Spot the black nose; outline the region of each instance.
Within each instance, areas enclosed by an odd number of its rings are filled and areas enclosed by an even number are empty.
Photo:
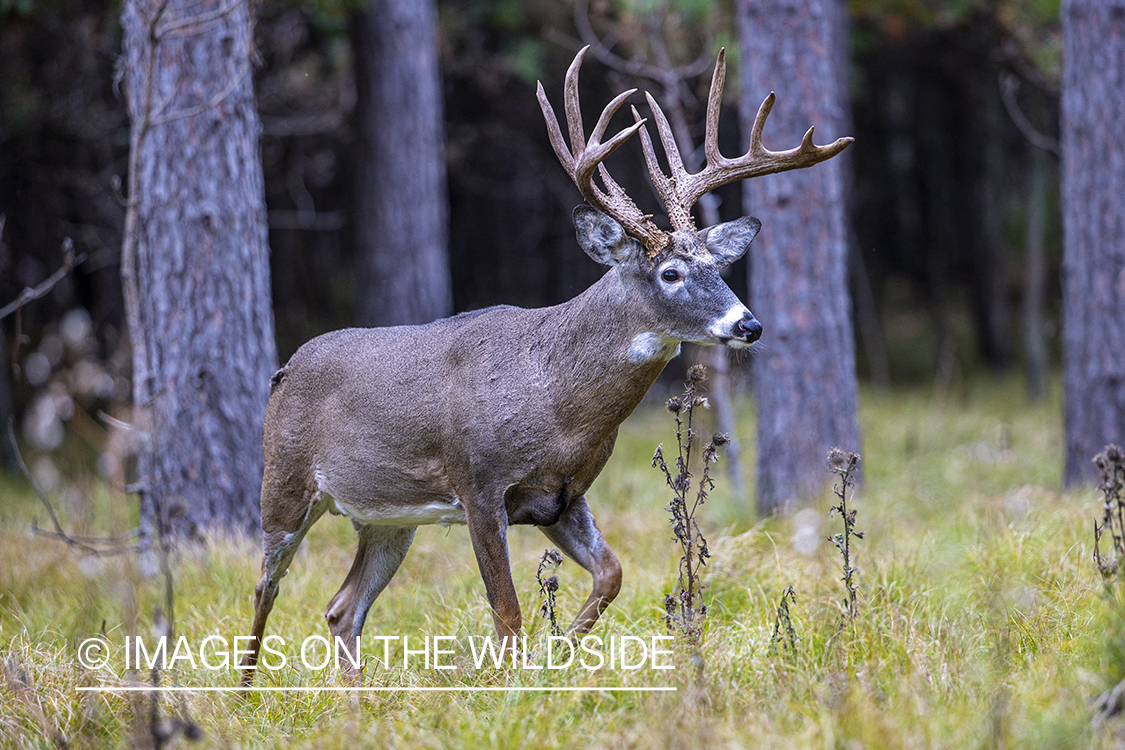
[[[762,336],[762,326],[754,317],[751,313],[747,312],[743,318],[736,323],[736,333],[751,343],[757,341]]]

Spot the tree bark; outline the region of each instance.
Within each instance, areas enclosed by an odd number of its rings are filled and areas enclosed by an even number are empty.
[[[258,503],[263,463],[261,447],[262,422],[276,356],[271,305],[267,222],[259,147],[260,128],[251,80],[252,26],[249,4],[241,0],[125,0],[122,15],[131,134],[129,189],[122,267],[128,322],[133,346],[135,422],[149,434],[137,466],[143,531],[149,539],[157,527],[181,536],[221,531],[258,532]]]
[[[436,15],[433,0],[371,0],[366,11],[355,16],[356,45],[357,123],[360,141],[355,229],[360,272],[356,319],[363,325],[394,325],[424,323],[452,313],[452,296],[448,252],[448,214]]]
[[[1028,395],[1032,401],[1041,400],[1046,394],[1048,371],[1047,349],[1044,331],[1044,311],[1047,292],[1046,287],[1046,246],[1047,156],[1042,149],[1032,146],[1032,171],[1027,204],[1027,229],[1023,311]]]
[[[974,185],[958,191],[958,212],[968,231],[961,238],[968,248],[972,279],[971,288],[976,327],[982,356],[991,369],[1000,373],[1008,368],[1010,361],[1010,321],[1006,243],[1003,234],[1003,216],[997,193],[1002,187],[1004,168],[1004,144],[1000,138],[1001,104],[995,81],[979,81],[970,87],[969,100],[965,104],[974,114],[967,125],[968,137],[985,146],[979,164],[969,164]]]
[[[768,514],[819,494],[827,484],[826,453],[833,445],[852,452],[859,449],[854,343],[847,282],[847,245],[841,161],[834,159],[808,170],[800,170],[749,181],[744,192],[746,212],[763,220],[763,231],[750,251],[750,306],[764,323],[763,346],[753,359],[758,413],[758,513]],[[765,147],[777,150],[796,146],[809,125],[815,124],[826,143],[839,136],[845,102],[837,71],[844,46],[838,43],[843,10],[837,0],[771,0],[764,2],[739,0],[738,17],[742,54],[742,129],[747,135],[759,104],[769,91],[777,91],[777,103],[766,126]]]
[[[1125,3],[1120,0],[1066,0],[1061,8],[1065,65],[1062,92],[1062,161],[1064,357],[1063,361],[1066,455],[1064,483],[1068,488],[1095,479],[1091,459],[1108,443],[1125,443],[1125,200],[1125,134],[1121,131],[1125,116]]]

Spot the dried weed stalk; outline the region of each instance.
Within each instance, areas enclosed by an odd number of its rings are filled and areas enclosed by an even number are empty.
[[[683,397],[670,398],[665,407],[675,415],[677,444],[676,473],[674,477],[664,457],[662,444],[656,448],[652,465],[663,472],[674,497],[668,506],[675,540],[681,553],[676,591],[666,596],[664,603],[666,625],[670,631],[677,630],[696,646],[702,634],[702,620],[706,617],[707,608],[702,602],[701,570],[710,556],[708,546],[696,520],[696,512],[705,502],[715,485],[710,473],[711,465],[718,460],[718,447],[729,443],[728,435],[716,433],[702,451],[702,473],[692,502],[687,502],[692,490],[691,456],[697,437],[692,425],[695,407],[710,408],[706,398],[697,394],[697,386],[706,379],[706,367],[694,364],[687,372]]]
[[[827,455],[828,468],[837,478],[833,490],[839,503],[831,507],[829,515],[835,512],[839,513],[843,521],[844,533],[837,533],[828,538],[842,554],[843,580],[846,590],[846,598],[842,603],[844,610],[845,620],[853,622],[857,612],[857,590],[855,582],[856,568],[852,565],[851,548],[852,538],[863,539],[864,533],[856,530],[856,510],[848,508],[848,495],[854,491],[857,470],[860,457],[857,453],[844,451],[838,448],[832,448]]]
[[[1094,527],[1094,560],[1106,584],[1114,580],[1120,580],[1122,573],[1122,564],[1125,559],[1125,453],[1120,446],[1112,444],[1106,446],[1104,452],[1098,454],[1093,461],[1101,477],[1098,489],[1103,495],[1103,518],[1100,526],[1095,520]],[[1108,530],[1112,543],[1113,554],[1103,556],[1100,547],[1101,539]]]
[[[795,590],[790,585],[783,594],[777,606],[775,621],[775,627],[771,641],[769,653],[772,657],[781,653],[788,654],[796,651],[797,641],[796,631],[793,625],[789,609],[790,604],[796,604]]]
[[[556,636],[562,636],[562,631],[558,623],[556,611],[556,595],[559,585],[558,577],[553,574],[562,563],[563,557],[556,549],[546,549],[539,563],[536,575],[540,587],[539,592],[542,603],[540,610],[541,617],[548,620],[550,634]],[[543,574],[548,568],[552,574],[544,580]]]
[[[1125,451],[1118,445],[1110,444],[1092,460],[1101,477],[1097,488],[1102,493],[1103,515],[1101,524],[1094,522],[1094,545],[1093,558],[1105,585],[1104,596],[1114,615],[1106,634],[1109,646],[1108,661],[1111,673],[1119,677],[1122,672],[1123,653],[1119,645],[1125,628],[1125,592],[1120,584],[1125,578]],[[1120,714],[1125,703],[1125,680],[1121,680],[1100,695],[1094,703],[1093,728],[1097,732],[1109,721]],[[1112,552],[1102,552],[1101,540],[1108,533]]]

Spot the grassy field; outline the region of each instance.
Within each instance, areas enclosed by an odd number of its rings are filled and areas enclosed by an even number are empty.
[[[861,606],[854,624],[840,631],[840,555],[825,537],[840,530],[840,519],[827,516],[832,497],[791,516],[754,523],[750,501],[730,496],[723,481],[701,513],[712,553],[704,593],[709,609],[698,689],[688,655],[677,651],[675,671],[477,669],[461,651],[448,659],[456,670],[369,667],[361,682],[368,686],[598,686],[594,692],[433,692],[179,693],[162,700],[167,715],[188,714],[203,732],[199,747],[493,747],[526,749],[544,747],[1113,747],[1123,735],[1119,723],[1091,730],[1091,701],[1116,674],[1109,634],[1121,632],[1092,561],[1092,521],[1101,515],[1095,491],[1060,494],[1061,436],[1060,402],[1029,406],[1018,383],[981,381],[941,405],[924,392],[862,395],[865,484],[853,500],[865,538],[856,544]],[[147,697],[78,692],[78,686],[129,684],[122,653],[126,634],[150,635],[153,609],[162,602],[162,581],[141,578],[131,558],[82,559],[59,543],[29,536],[29,523],[45,516],[27,487],[0,485],[0,649],[6,676],[0,691],[0,746],[51,747],[53,732],[76,747],[141,745],[149,730]],[[657,441],[674,444],[670,414],[646,404],[625,424],[614,456],[589,495],[592,508],[625,569],[624,589],[596,630],[602,637],[664,634],[663,599],[674,581],[677,559],[665,509],[669,495],[650,461]],[[489,612],[464,528],[422,527],[402,569],[372,610],[364,635],[452,635],[461,643],[491,632]],[[195,645],[210,635],[247,633],[260,554],[254,541],[229,541],[183,551],[175,565],[175,628]],[[267,630],[296,645],[311,634],[327,634],[322,611],[350,566],[354,534],[347,520],[329,517],[316,526],[285,579]],[[520,528],[510,534],[514,573],[531,641],[544,634],[535,570],[547,540],[533,528]],[[74,529],[128,528],[130,502],[93,484],[85,511],[65,520]],[[282,671],[259,671],[258,685],[344,686],[352,684],[333,671],[290,664]],[[587,574],[568,561],[560,567],[559,609],[564,619],[576,612],[588,589]],[[778,600],[789,585],[797,595],[791,610],[798,643],[780,654],[770,654]],[[231,686],[238,680],[234,670],[194,670],[180,662],[166,679],[177,686]],[[104,668],[86,671],[75,661],[78,643],[103,629],[113,656]],[[753,407],[744,407],[745,472],[752,478]],[[610,692],[619,686],[678,687],[678,692]]]

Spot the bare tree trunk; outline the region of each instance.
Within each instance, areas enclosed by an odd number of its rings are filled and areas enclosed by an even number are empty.
[[[746,212],[763,220],[763,230],[750,254],[750,303],[764,325],[763,347],[753,360],[758,411],[758,510],[764,515],[820,493],[826,484],[825,454],[832,445],[851,451],[859,450],[854,342],[847,282],[847,246],[841,161],[833,159],[816,167],[752,180],[746,185]],[[762,98],[773,89],[778,100],[766,128],[766,148],[785,148],[797,143],[810,124],[814,124],[827,142],[840,135],[844,98],[836,71],[843,46],[837,43],[844,11],[837,0],[770,0],[766,2],[739,0],[738,18],[742,52],[742,116],[746,135]]]
[[[887,390],[890,386],[890,369],[883,330],[870,277],[855,227],[856,184],[854,162],[857,157],[854,149],[848,149],[835,158],[841,160],[842,185],[847,244],[849,289],[854,306],[855,326],[859,341],[862,345],[871,385],[878,390]],[[846,13],[840,13],[840,25],[834,38],[833,59],[840,62],[835,67],[835,80],[841,103],[839,125],[842,133],[854,133],[854,125],[850,98],[848,94],[849,68],[848,62],[851,27]]]
[[[1095,479],[1091,459],[1108,443],[1125,443],[1125,199],[1125,139],[1122,132],[1125,112],[1125,3],[1121,0],[1066,0],[1061,8],[1065,65],[1062,92],[1062,198],[1064,241],[1063,274],[1064,344],[1063,364],[1066,454],[1064,484],[1069,487]]]
[[[849,232],[849,246],[848,257],[850,286],[853,296],[856,322],[868,367],[868,373],[873,387],[883,392],[890,388],[890,367],[881,323],[870,278],[854,232]]]
[[[453,312],[448,252],[448,208],[443,145],[442,96],[438,58],[436,14],[433,0],[371,0],[366,10],[355,17],[357,105],[360,152],[355,219],[356,242],[360,263],[357,318],[362,325],[391,325],[425,323]]]
[[[1043,321],[1046,292],[1046,245],[1045,241],[1046,215],[1047,157],[1043,150],[1032,146],[1033,162],[1027,209],[1027,226],[1024,313],[1024,326],[1028,395],[1033,400],[1040,400],[1045,396],[1048,365]]]
[[[991,81],[971,86],[972,99],[966,104],[977,113],[968,129],[971,137],[984,143],[984,158],[973,176],[975,184],[968,190],[959,191],[961,202],[960,214],[966,222],[968,231],[962,236],[969,249],[972,274],[972,296],[981,353],[986,363],[995,371],[1004,371],[1010,363],[1008,280],[1006,248],[1003,236],[1001,208],[997,194],[1002,182],[1004,147],[998,135],[1000,131],[1001,105],[997,88]]]
[[[223,529],[256,533],[259,528],[258,500],[262,473],[261,430],[271,374],[276,367],[263,180],[258,144],[260,130],[251,78],[252,24],[248,2],[237,0],[126,0],[122,13],[131,135],[129,190],[122,263],[126,309],[133,346],[135,419],[150,437],[137,463],[143,528],[149,535],[158,524],[179,535]]]

